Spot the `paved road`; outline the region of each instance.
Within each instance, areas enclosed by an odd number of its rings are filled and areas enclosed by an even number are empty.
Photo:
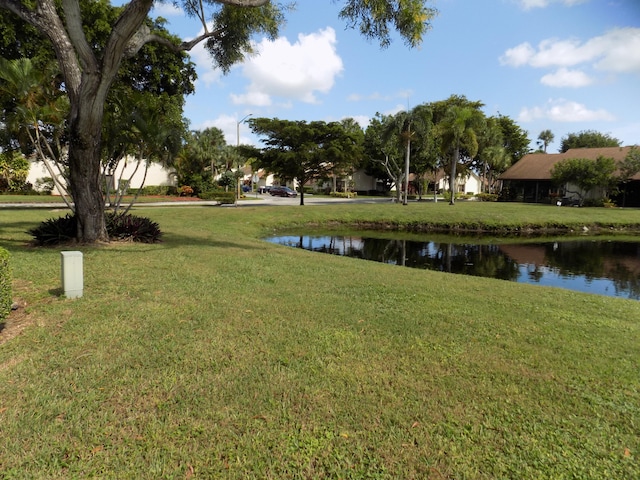
[[[256,206],[299,205],[301,198],[276,197],[266,194],[248,194],[247,197],[251,199],[240,200],[237,206]],[[392,200],[387,197],[371,197],[351,198],[351,199],[309,195],[305,195],[304,199],[305,205],[321,205],[339,203],[388,203]],[[50,209],[67,209],[64,203],[43,202],[39,203],[4,203],[0,201],[0,208],[18,208],[31,209],[35,208]],[[138,207],[173,206],[187,206],[208,205],[215,206],[218,202],[206,201],[186,201],[184,202],[167,202],[139,203],[135,205]],[[224,207],[235,207],[235,205],[224,205]]]
[[[388,203],[392,199],[383,197],[358,197],[349,199],[323,196],[317,196],[305,194],[304,199],[305,205],[321,205],[339,203]],[[275,197],[268,194],[258,194],[255,201],[255,194],[247,194],[247,198],[253,198],[250,200],[240,200],[238,203],[239,206],[277,205],[300,205],[300,197],[291,198],[287,197]]]

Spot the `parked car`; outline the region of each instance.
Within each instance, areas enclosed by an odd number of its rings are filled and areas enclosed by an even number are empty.
[[[269,193],[273,196],[291,197],[295,197],[297,196],[297,192],[296,192],[290,188],[285,186],[273,186],[269,191]]]

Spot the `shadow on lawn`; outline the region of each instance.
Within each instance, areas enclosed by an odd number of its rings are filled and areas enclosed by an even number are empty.
[[[172,233],[163,234],[161,243],[154,245],[164,246],[168,248],[176,248],[184,246],[209,247],[214,248],[230,248],[253,249],[259,249],[258,245],[252,245],[248,242],[237,242],[216,240],[216,238],[184,235]]]
[[[28,230],[36,227],[38,222],[19,221],[18,222],[2,223],[0,227],[0,246],[6,249],[13,248],[18,248],[22,247],[26,248],[30,247],[31,236],[27,239],[19,239],[15,237],[17,230],[28,235]]]

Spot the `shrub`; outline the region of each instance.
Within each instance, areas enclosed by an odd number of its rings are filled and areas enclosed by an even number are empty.
[[[161,241],[162,233],[158,224],[146,217],[141,217],[128,214],[123,215],[113,212],[109,212],[106,216],[107,231],[110,239],[127,240],[144,243],[156,243]]]
[[[479,201],[490,202],[497,202],[498,200],[498,194],[484,193],[479,193],[475,196]]]
[[[125,215],[109,212],[105,217],[108,237],[115,240],[129,240],[144,243],[156,243],[161,241],[162,233],[158,224],[145,217],[140,217],[129,214]],[[72,242],[76,238],[77,226],[76,217],[70,213],[65,216],[47,220],[27,232],[34,237],[34,243],[40,246],[50,246]]]
[[[235,192],[230,190],[230,192],[222,190],[207,190],[209,191],[201,192],[198,196],[200,199],[205,200],[217,201],[221,204],[231,204],[235,203]]]
[[[42,246],[56,245],[69,242],[75,238],[77,231],[77,224],[75,216],[70,213],[62,217],[46,220],[33,229],[28,230],[28,233],[33,236],[36,244]]]
[[[9,252],[1,247],[0,250],[0,323],[8,316],[11,309],[12,300],[11,281],[11,271],[9,261]]]
[[[170,195],[177,195],[177,188],[173,186],[163,185],[149,185],[151,186],[146,186],[141,189],[140,194],[143,195],[159,195],[163,196]],[[130,193],[133,189],[129,189]]]
[[[184,186],[179,187],[178,191],[181,197],[182,196],[192,196],[194,192],[193,188],[192,187],[187,185],[182,185]]]
[[[332,192],[331,191],[330,196],[338,198],[353,198],[357,196],[357,192]]]
[[[236,174],[229,169],[221,174],[218,180],[217,179],[217,184],[222,187],[231,188],[235,188],[237,184]]]
[[[444,200],[449,201],[451,198],[451,192],[448,190],[446,190],[442,192],[442,196]],[[455,196],[455,200],[463,200],[466,198],[465,194],[456,191]]]
[[[601,198],[588,198],[583,201],[582,206],[587,207],[603,207],[605,202],[605,199]]]
[[[50,177],[37,178],[34,189],[40,193],[40,194],[51,195],[55,187],[54,180]]]

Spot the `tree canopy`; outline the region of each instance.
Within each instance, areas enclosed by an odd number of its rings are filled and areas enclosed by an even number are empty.
[[[60,72],[64,93],[70,99],[67,125],[69,132],[68,152],[69,180],[76,208],[77,239],[86,243],[107,239],[101,178],[102,127],[106,102],[110,91],[126,59],[135,57],[146,44],[157,43],[175,52],[186,52],[203,41],[215,64],[225,72],[251,52],[253,36],[260,33],[274,39],[285,18],[287,6],[265,0],[184,0],[178,3],[189,17],[199,20],[203,32],[190,40],[179,41],[159,34],[153,23],[149,24],[148,15],[154,0],[131,0],[119,10],[114,20],[100,25],[108,34],[103,38],[91,38],[92,21],[85,8],[93,3],[82,0],[63,0],[59,6],[55,0],[41,0],[36,3],[17,0],[0,0],[0,8],[21,19],[20,27],[26,23],[51,43]],[[343,0],[339,15],[366,37],[378,40],[383,47],[389,44],[392,31],[397,31],[408,46],[417,46],[429,27],[436,10],[427,7],[427,0]],[[17,33],[16,28],[2,30],[2,36],[6,39]],[[9,22],[17,22],[12,16]]]
[[[550,143],[554,140],[555,136],[550,129],[546,129],[541,132],[538,136],[537,143],[540,149],[545,153],[547,152],[547,148]]]
[[[587,130],[576,133],[571,133],[561,139],[560,153],[566,153],[569,149],[582,148],[617,147],[621,145],[621,141],[609,135],[593,130]]]
[[[551,171],[551,178],[553,182],[559,185],[565,184],[568,192],[575,193],[580,199],[580,203],[582,204],[586,195],[594,189],[599,187],[605,190],[613,186],[614,180],[613,174],[616,168],[615,160],[609,157],[599,156],[595,161],[590,159],[582,158],[574,158],[563,160],[555,164]],[[570,185],[575,185],[579,189],[574,191],[568,189]]]
[[[355,122],[296,121],[262,118],[247,120],[253,132],[264,137],[262,141],[266,146],[257,154],[258,166],[275,174],[282,180],[296,180],[300,188],[300,204],[304,206],[304,186],[309,180],[318,178],[340,169],[357,160],[360,156],[362,136],[354,127]]]

